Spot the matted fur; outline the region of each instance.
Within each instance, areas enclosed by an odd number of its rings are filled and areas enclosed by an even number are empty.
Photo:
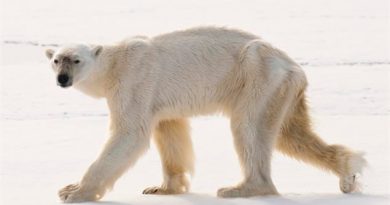
[[[361,155],[339,145],[329,145],[324,142],[312,131],[305,100],[306,77],[301,68],[285,54],[254,35],[238,30],[210,27],[204,27],[170,33],[151,38],[139,36],[127,39],[114,45],[94,46],[80,44],[63,46],[56,51],[48,49],[46,53],[56,74],[66,75],[66,80],[58,78],[61,86],[66,87],[71,85],[90,96],[106,98],[110,112],[111,126],[111,135],[100,156],[89,168],[79,183],[67,186],[59,191],[60,198],[65,202],[93,201],[102,198],[107,190],[111,189],[115,182],[148,148],[152,132],[162,160],[164,176],[163,185],[145,189],[144,194],[174,194],[185,193],[190,189],[187,175],[193,173],[194,159],[187,117],[221,111],[231,118],[231,128],[244,179],[236,186],[218,189],[218,197],[243,197],[278,194],[270,176],[270,163],[272,151],[274,147],[288,155],[331,171],[340,178],[340,187],[342,191],[348,193],[356,190],[356,174],[360,172],[366,162]]]

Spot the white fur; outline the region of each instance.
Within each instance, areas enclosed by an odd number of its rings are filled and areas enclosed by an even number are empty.
[[[106,98],[110,110],[111,126],[111,136],[99,158],[91,165],[79,184],[67,186],[59,192],[61,199],[66,202],[76,202],[100,199],[115,182],[148,148],[152,132],[156,132],[158,136],[157,142],[162,156],[164,171],[164,184],[160,187],[147,189],[144,193],[158,193],[163,194],[188,192],[188,184],[185,174],[192,171],[193,164],[192,147],[189,137],[189,132],[185,118],[201,114],[207,114],[220,111],[231,117],[231,125],[237,152],[243,169],[244,179],[238,186],[220,189],[218,195],[224,197],[229,197],[278,194],[270,176],[270,162],[272,150],[282,125],[299,95],[306,88],[306,79],[301,68],[283,53],[254,35],[242,31],[220,28],[207,27],[175,32],[151,38],[140,36],[127,39],[114,45],[97,46],[80,44],[65,46],[55,52],[48,49],[47,55],[52,61],[63,56],[75,56],[81,60],[80,64],[65,71],[61,65],[51,63],[56,73],[66,72],[73,77],[73,86],[91,97]]]

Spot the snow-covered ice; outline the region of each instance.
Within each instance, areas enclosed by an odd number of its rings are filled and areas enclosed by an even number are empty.
[[[196,173],[192,180],[192,190],[190,194],[174,196],[147,196],[140,194],[144,188],[161,183],[161,167],[158,154],[154,146],[117,183],[114,189],[98,204],[210,204],[222,205],[247,204],[284,204],[288,205],[325,204],[343,205],[390,204],[390,166],[389,162],[390,146],[390,111],[389,6],[387,0],[326,0],[304,1],[260,0],[236,1],[222,0],[160,1],[156,0],[138,1],[117,0],[112,2],[87,0],[83,1],[72,0],[64,1],[37,0],[33,1],[3,0],[1,7],[1,54],[0,165],[0,204],[60,204],[56,191],[63,186],[77,181],[97,155],[107,138],[107,109],[103,100],[91,99],[73,89],[61,89],[55,85],[55,79],[44,55],[45,48],[53,44],[82,41],[107,43],[119,40],[127,36],[142,34],[151,35],[199,25],[219,25],[240,28],[257,34],[286,52],[304,67],[309,80],[308,96],[316,129],[323,139],[331,143],[340,143],[365,152],[369,163],[363,177],[363,193],[348,195],[339,193],[337,178],[330,174],[283,156],[275,152],[273,160],[273,179],[282,197],[260,197],[245,199],[216,199],[216,190],[220,187],[236,184],[240,179],[240,170],[233,146],[228,120],[220,116],[211,116],[196,118],[192,121],[192,132],[196,155]]]

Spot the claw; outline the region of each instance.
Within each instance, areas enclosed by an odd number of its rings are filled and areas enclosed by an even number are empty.
[[[143,194],[154,194],[158,192],[160,188],[156,187],[152,187],[145,189],[143,192]]]

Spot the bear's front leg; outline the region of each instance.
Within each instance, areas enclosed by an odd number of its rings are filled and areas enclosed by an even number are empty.
[[[143,194],[160,194],[164,195],[171,194],[179,194],[188,192],[190,185],[186,175],[193,173],[194,161],[194,156],[192,144],[190,137],[190,127],[188,119],[175,119],[173,120],[166,120],[160,121],[154,130],[154,139],[161,157],[163,167],[164,179],[163,185],[146,188],[143,192]]]
[[[143,109],[135,109],[131,111],[125,110],[117,110],[111,111],[111,136],[108,141],[99,157],[89,168],[80,182],[81,183],[72,184],[65,187],[59,191],[59,195],[62,201],[66,203],[82,202],[87,201],[95,201],[101,199],[104,195],[106,191],[112,188],[115,182],[129,167],[133,165],[142,153],[149,147],[150,139],[150,128],[151,124],[148,119],[138,119],[139,116],[148,116],[144,113],[136,113],[137,110],[145,110]]]
[[[97,190],[89,190],[83,187],[83,188],[77,183],[73,184],[71,184],[61,189],[58,194],[61,200],[66,203],[74,203],[88,201],[94,201],[98,200],[103,196],[102,191]]]

